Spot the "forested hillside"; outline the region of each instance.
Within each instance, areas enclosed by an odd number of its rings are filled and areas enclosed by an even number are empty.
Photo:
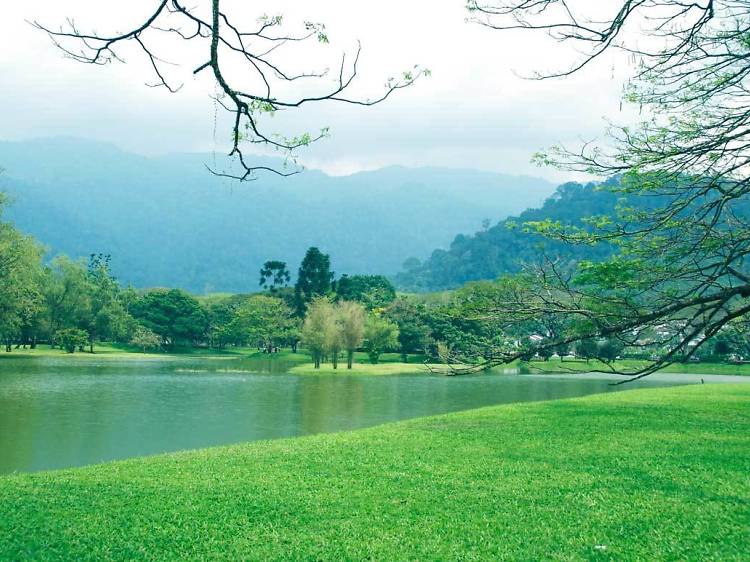
[[[542,255],[567,259],[600,259],[610,254],[611,248],[607,246],[574,246],[548,240],[539,235],[526,232],[523,223],[548,219],[566,224],[581,226],[584,218],[596,215],[612,215],[619,197],[610,191],[599,189],[595,183],[585,184],[571,183],[562,184],[551,197],[547,199],[541,207],[527,210],[517,216],[502,220],[494,226],[470,235],[458,234],[447,250],[437,249],[422,263],[415,259],[405,264],[407,270],[397,275],[396,282],[401,288],[414,291],[442,290],[458,287],[469,281],[494,279],[503,274],[519,272],[523,263],[538,261]]]
[[[222,166],[222,155],[184,154],[148,158],[124,152],[111,145],[73,139],[50,139],[0,144],[0,166],[6,170],[0,178],[0,190],[8,193],[13,201],[6,214],[22,230],[34,236],[47,246],[51,254],[64,253],[74,256],[102,253],[111,254],[113,271],[121,281],[140,287],[157,286],[181,287],[195,292],[256,290],[260,266],[268,259],[286,260],[294,273],[307,246],[318,246],[333,257],[337,273],[397,273],[405,259],[448,244],[452,233],[477,229],[485,218],[494,221],[538,204],[553,191],[553,186],[543,180],[466,170],[390,168],[343,177],[331,177],[314,170],[287,179],[265,174],[258,181],[241,184],[209,175],[203,164]]]

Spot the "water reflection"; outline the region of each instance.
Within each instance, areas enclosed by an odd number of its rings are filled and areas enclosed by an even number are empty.
[[[504,403],[569,397],[614,390],[602,380],[554,380],[531,377],[492,375],[451,378],[424,374],[388,377],[336,376],[295,376],[287,374],[279,363],[269,363],[264,372],[247,372],[242,360],[189,359],[138,361],[100,360],[72,361],[68,357],[0,360],[0,473],[59,468],[191,448],[359,428],[397,420]]]

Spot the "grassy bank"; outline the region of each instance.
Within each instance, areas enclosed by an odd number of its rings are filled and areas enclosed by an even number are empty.
[[[702,362],[673,363],[659,372],[674,373],[736,375],[750,376],[750,364],[710,363]],[[601,361],[593,360],[587,362],[583,360],[569,360],[551,359],[547,361],[532,361],[521,365],[531,372],[552,373],[587,372],[594,370],[608,371],[608,366]],[[644,361],[626,359],[613,362],[616,368],[634,370],[649,364]]]
[[[239,358],[250,361],[271,361],[284,362],[294,366],[289,370],[296,374],[340,374],[345,373],[359,375],[391,375],[421,373],[426,372],[424,365],[425,355],[410,355],[407,363],[403,363],[401,355],[396,353],[382,354],[378,365],[372,365],[366,353],[356,352],[354,370],[347,371],[344,359],[335,371],[330,363],[323,364],[319,370],[313,368],[311,357],[303,350],[296,354],[286,350],[270,355],[258,352],[256,348],[228,348],[220,349],[188,347],[180,347],[152,353],[144,353],[133,346],[101,344],[94,347],[95,353],[80,353],[70,354],[57,348],[52,349],[47,345],[40,345],[35,349],[15,349],[10,353],[0,353],[0,361],[5,358],[56,357],[67,357],[78,360],[91,358],[134,359],[149,359],[183,357],[210,358]],[[599,361],[567,360],[551,359],[547,361],[518,362],[496,369],[516,368],[533,373],[577,373],[595,370],[607,370],[607,365]],[[750,376],[750,364],[738,364],[690,362],[671,365],[660,371],[670,373],[738,375]],[[622,369],[634,369],[646,364],[642,361],[632,360],[615,361],[615,367]]]
[[[220,349],[188,347],[177,347],[155,352],[144,352],[140,349],[133,346],[125,345],[99,344],[95,345],[93,354],[89,353],[87,346],[84,352],[69,353],[59,348],[53,348],[45,344],[40,344],[35,349],[25,348],[14,349],[9,353],[0,351],[0,361],[4,358],[43,357],[67,357],[73,359],[102,358],[134,358],[132,359],[184,356],[209,357],[220,357],[229,356],[234,357],[252,354],[258,351],[254,348],[243,348]]]
[[[291,368],[289,372],[294,374],[307,375],[365,375],[372,376],[414,374],[425,374],[429,372],[424,363],[426,357],[422,355],[409,355],[406,363],[400,354],[392,353],[381,354],[378,364],[372,364],[366,353],[358,352],[354,356],[355,361],[351,370],[347,369],[345,357],[339,361],[338,368],[334,369],[330,362],[321,364],[320,369],[315,369],[310,359]]]
[[[0,559],[239,559],[402,560],[406,559],[521,560],[741,560],[750,550],[747,524],[750,519],[750,388],[746,385],[699,385],[666,389],[632,391],[561,401],[501,406],[383,426],[362,431],[258,443],[159,456],[72,470],[0,478]]]
[[[289,370],[289,373],[303,375],[359,375],[376,376],[410,374],[425,374],[429,373],[428,369],[420,363],[407,363],[397,362],[379,363],[374,365],[369,363],[355,363],[351,369],[346,369],[346,362],[339,364],[338,369],[334,369],[330,363],[322,364],[319,369],[315,369],[312,363],[307,363],[296,365]]]
[[[352,370],[346,369],[345,357],[339,364],[338,369],[334,370],[330,362],[322,364],[320,369],[313,369],[312,359],[303,349],[296,353],[286,350],[271,354],[260,352],[255,348],[229,348],[220,350],[205,348],[175,348],[156,353],[144,353],[132,347],[107,345],[96,345],[94,354],[86,352],[70,354],[58,348],[53,349],[46,345],[40,345],[35,349],[17,349],[10,353],[0,353],[0,359],[9,358],[57,357],[83,361],[90,359],[114,359],[121,360],[189,358],[241,359],[244,368],[251,368],[254,363],[263,363],[274,362],[288,366],[291,373],[310,375],[316,374],[389,375],[420,373],[426,372],[423,362],[426,358],[421,355],[410,355],[407,363],[402,363],[402,355],[394,353],[383,354],[378,364],[371,364],[366,353],[359,352],[355,354],[355,363]]]

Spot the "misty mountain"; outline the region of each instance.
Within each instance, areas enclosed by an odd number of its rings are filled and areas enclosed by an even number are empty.
[[[596,183],[583,184],[571,182],[560,185],[541,207],[528,209],[517,216],[506,218],[489,228],[478,231],[472,235],[458,234],[447,249],[438,249],[432,252],[424,262],[413,260],[405,266],[406,270],[395,276],[395,281],[400,288],[412,291],[433,291],[457,288],[471,281],[496,279],[504,274],[519,273],[525,264],[539,263],[544,257],[555,259],[570,263],[582,260],[598,261],[609,257],[615,249],[609,244],[583,245],[566,244],[527,231],[522,225],[528,222],[541,221],[548,219],[567,225],[585,228],[584,219],[591,216],[615,216],[617,204],[620,196]],[[631,206],[647,206],[653,201],[643,197],[630,199]],[[613,178],[602,185],[614,185],[618,180]]]
[[[408,257],[425,255],[436,247],[446,247],[455,233],[476,231],[485,218],[495,222],[539,204],[553,192],[554,186],[544,180],[468,170],[393,167],[336,178],[313,169],[287,179],[264,173],[256,182],[240,183],[211,175],[204,165],[228,166],[221,154],[178,154],[148,158],[123,151],[112,145],[69,138],[58,138],[22,142],[0,142],[0,167],[5,169],[0,186],[13,200],[6,214],[22,230],[35,236],[48,247],[50,256],[61,252],[75,257],[99,252],[112,254],[113,269],[122,282],[140,287],[173,286],[196,291],[247,291],[257,288],[258,270],[266,259],[283,259],[295,271],[308,246],[315,245],[331,255],[335,273],[396,273]],[[280,166],[282,161],[259,159],[260,164]]]

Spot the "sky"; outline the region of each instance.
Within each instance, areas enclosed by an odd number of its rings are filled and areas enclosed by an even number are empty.
[[[330,127],[331,137],[298,154],[303,165],[337,175],[395,165],[470,168],[514,174],[528,174],[559,181],[570,178],[568,173],[537,167],[530,162],[533,153],[556,144],[571,146],[604,136],[606,119],[627,120],[619,105],[624,68],[616,59],[604,58],[572,78],[540,81],[525,79],[531,72],[566,68],[575,58],[575,52],[536,33],[495,31],[466,21],[465,0],[381,0],[374,4],[339,0],[285,0],[263,1],[223,0],[222,8],[237,23],[252,27],[262,14],[284,14],[284,30],[294,32],[306,21],[324,22],[331,44],[289,44],[277,53],[279,63],[295,71],[336,68],[343,52],[353,53],[359,41],[363,48],[354,94],[367,98],[381,93],[385,79],[420,64],[433,74],[375,107],[363,108],[328,102],[274,117],[267,129],[288,135]],[[144,85],[153,79],[142,53],[128,45],[118,52],[127,62],[101,66],[80,64],[63,57],[46,35],[27,23],[33,19],[54,28],[71,16],[80,29],[108,33],[125,30],[142,20],[157,4],[156,0],[27,0],[4,5],[5,32],[0,35],[0,112],[0,140],[18,140],[54,136],[72,136],[111,142],[127,150],[147,155],[170,152],[226,151],[230,125],[211,97],[216,90],[207,72],[194,76],[191,71],[205,61],[207,45],[193,45],[157,32],[143,37],[156,53],[171,64],[165,67],[171,79],[184,85],[176,95]],[[331,84],[331,76],[314,85],[303,85],[296,91],[281,90],[283,95],[306,94]],[[230,61],[232,74],[239,82],[250,74],[238,61]],[[603,10],[611,0],[579,0],[577,4]],[[208,5],[208,0],[191,0],[190,6]]]

